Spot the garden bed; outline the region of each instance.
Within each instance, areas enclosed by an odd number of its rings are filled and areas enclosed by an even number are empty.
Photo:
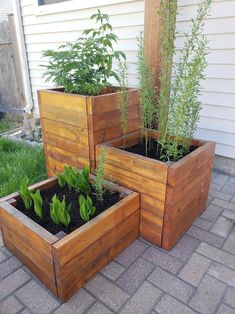
[[[64,165],[75,166],[73,167],[81,168],[88,163],[93,172],[95,165],[95,145],[118,137],[123,134],[121,126],[121,114],[119,101],[120,93],[116,87],[106,89],[108,90],[104,93],[97,96],[85,96],[76,94],[64,93],[62,89],[42,90],[38,92],[41,122],[44,146],[47,164],[48,175],[51,176],[59,172],[63,171]],[[127,133],[138,130],[140,124],[138,102],[139,102],[137,89],[128,89],[126,93],[128,94],[128,113],[129,119],[128,124]]]
[[[75,230],[61,239],[49,232],[37,223],[21,212],[18,207],[23,210],[19,194],[17,193],[4,199],[0,206],[1,225],[4,243],[47,287],[57,296],[64,301],[70,297],[80,288],[84,285],[87,280],[100,270],[133,241],[138,237],[139,231],[139,194],[115,185],[113,187],[116,193],[113,194],[113,200],[99,211],[99,215]],[[39,189],[48,196],[53,189],[58,189],[56,177],[54,177],[30,187],[30,190]]]
[[[124,139],[121,137],[117,139],[97,146],[96,151],[98,157],[101,147],[105,147],[106,155],[105,174],[107,178],[111,178],[116,182],[124,186],[140,193],[141,199],[140,224],[140,235],[144,238],[153,243],[166,249],[171,249],[178,240],[205,208],[207,200],[214,157],[215,145],[213,142],[207,142],[199,140],[193,141],[192,152],[175,163],[168,163],[133,153],[123,149]],[[141,137],[140,132],[135,132],[125,137],[126,146],[130,150],[139,145]],[[156,131],[151,134],[152,140],[157,139],[158,135]]]

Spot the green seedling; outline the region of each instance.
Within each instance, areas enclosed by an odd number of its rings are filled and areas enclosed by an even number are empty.
[[[62,224],[67,228],[70,222],[71,218],[69,212],[71,208],[71,204],[67,206],[66,204],[65,197],[66,196],[64,196],[62,201],[59,200],[56,194],[55,194],[52,199],[52,203],[50,205],[50,214],[51,218],[55,224],[59,225],[60,223]]]
[[[33,201],[34,205],[34,210],[36,215],[42,219],[43,217],[43,210],[42,203],[43,205],[42,198],[40,192],[40,190],[35,191],[37,192],[31,192],[30,195]]]
[[[28,178],[24,178],[21,183],[20,190],[19,189],[19,194],[21,197],[24,203],[26,209],[30,209],[32,205],[32,201],[30,189],[29,191],[28,186],[29,181]]]
[[[86,199],[83,195],[80,195],[79,197],[80,215],[83,220],[86,221],[86,222],[90,220],[90,217],[94,215],[96,211],[96,209],[93,205],[92,199],[87,195]]]

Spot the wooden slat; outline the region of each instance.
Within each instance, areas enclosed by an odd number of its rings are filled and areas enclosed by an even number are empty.
[[[116,256],[124,249],[130,245],[138,236],[139,232],[139,226],[135,226],[128,234],[123,237],[118,241],[111,247],[97,256],[95,259],[90,261],[89,263],[84,265],[81,269],[75,269],[79,277],[77,275],[77,280],[69,281],[68,286],[63,283],[66,287],[66,289],[58,289],[59,296],[62,300],[66,301],[73,293],[84,285],[88,280],[105,266]],[[88,276],[84,276],[85,273]]]
[[[159,217],[163,218],[164,214],[164,210],[165,202],[163,201],[157,200],[156,198],[152,198],[152,197],[143,193],[141,193],[141,208],[147,210],[153,214]]]
[[[120,149],[104,146],[106,153],[106,163],[116,167],[116,166],[120,168],[142,176],[145,178],[149,178],[157,182],[161,183],[166,184],[167,178],[167,171],[168,167],[167,164],[156,160],[135,154]],[[99,153],[99,145],[97,148],[97,156]]]
[[[146,225],[142,224],[140,226],[140,236],[146,240],[158,246],[161,246],[162,237],[162,233],[156,232],[158,231],[153,231],[153,229],[152,228],[148,228]]]
[[[157,12],[159,11],[161,0],[145,0],[145,13],[144,32],[144,36],[145,40],[144,45],[145,55],[149,65],[149,67],[153,75],[154,80],[155,84],[159,87],[159,80],[161,61],[161,51],[160,47],[161,41],[161,24],[160,17]]]
[[[47,107],[55,108],[59,109],[72,111],[78,113],[87,113],[86,102],[87,97],[85,96],[74,94],[65,93],[58,90],[41,90],[39,91],[38,92],[39,102],[41,107],[46,109]]]
[[[81,128],[87,128],[87,117],[86,113],[82,112],[78,112],[71,110],[66,109],[68,108],[62,108],[50,106],[48,106],[43,103],[41,103],[40,108],[40,113],[42,118],[44,118],[55,121]]]
[[[58,239],[39,225],[26,216],[15,208],[6,202],[2,202],[0,206],[1,224],[7,228],[11,228],[14,226],[15,235],[21,237],[24,233],[24,237],[27,244],[32,247],[37,247],[38,253],[46,258],[52,262],[51,245],[59,240]]]
[[[112,229],[116,224],[120,223],[124,218],[129,216],[139,208],[139,197],[138,193],[132,193],[104,212],[86,224],[56,243],[55,242],[54,249],[55,255],[60,265],[63,265],[76,256],[83,250],[93,243],[96,239],[100,237]],[[73,248],[73,250],[70,249]]]
[[[154,231],[158,233],[162,233],[163,222],[163,218],[157,216],[148,211],[141,208],[140,213],[140,224],[145,226]]]
[[[39,280],[49,289],[57,296],[57,288],[55,282],[55,278],[53,279],[49,277],[43,272],[42,272],[40,268],[35,265],[28,257],[28,256],[24,254],[14,246],[14,243],[13,243],[9,240],[7,236],[4,235],[4,231],[3,229],[3,234],[4,242],[7,248],[26,265]]]
[[[96,241],[95,241],[89,246],[80,252],[72,259],[67,263],[61,267],[58,267],[59,277],[61,282],[65,279],[67,282],[69,277],[73,277],[75,279],[77,276],[76,270],[79,269],[90,262],[95,259],[96,256],[109,249],[118,241],[126,235],[133,229],[139,226],[139,210],[136,211],[118,224],[112,229],[100,237],[97,237]],[[54,251],[55,250],[53,247],[53,253],[55,253],[55,257],[56,267],[59,266],[59,262],[56,259],[56,254]]]
[[[154,181],[151,179],[142,176],[123,169],[109,164],[107,164],[109,163],[105,164],[105,174],[106,178],[125,186],[128,188],[138,192],[146,194],[161,201],[165,201],[166,185],[162,183]]]
[[[113,111],[120,109],[119,98],[121,93],[120,92],[116,92],[114,93],[108,94],[91,98],[88,98],[87,103],[87,110],[88,114],[98,114],[105,113]],[[139,98],[138,91],[135,89],[132,89],[128,90],[128,106],[138,105],[139,103]]]
[[[72,167],[82,168],[89,163],[88,159],[85,158],[81,156],[79,156],[71,152],[66,151],[57,147],[54,147],[50,145],[46,144],[44,145],[46,148],[49,161],[49,167],[60,172],[61,166],[63,171],[65,165],[74,166]]]

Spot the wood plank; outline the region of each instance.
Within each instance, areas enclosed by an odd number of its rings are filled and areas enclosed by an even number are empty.
[[[90,278],[98,272],[105,266],[124,249],[130,245],[138,236],[139,232],[139,226],[138,226],[128,232],[128,234],[123,237],[107,250],[98,255],[95,259],[86,264],[80,270],[79,268],[76,270],[77,274],[77,280],[72,281],[69,279],[67,284],[63,282],[64,289],[58,286],[59,297],[65,301],[74,294],[73,293],[83,286]],[[84,276],[85,273],[88,276]]]
[[[37,247],[38,252],[47,259],[51,261],[52,259],[51,249],[51,245],[59,240],[53,235],[36,223],[15,208],[11,205],[6,202],[2,202],[0,206],[1,224],[8,228],[12,228],[13,225],[15,234],[21,237],[22,234],[24,234],[26,243],[33,247]]]
[[[77,275],[75,270],[79,269],[90,262],[95,259],[96,256],[106,251],[112,247],[115,243],[121,239],[130,232],[130,230],[134,229],[135,227],[139,227],[139,218],[140,214],[138,209],[133,213],[125,219],[115,226],[109,231],[100,237],[99,237],[89,246],[80,252],[67,263],[59,268],[59,261],[56,259],[57,255],[55,251],[56,250],[53,246],[53,253],[55,257],[55,263],[59,279],[61,283],[64,279],[67,281],[69,276],[75,279]],[[78,237],[78,243],[80,240]]]
[[[154,83],[155,81],[156,86],[160,87],[159,84],[160,84],[159,80],[161,63],[161,47],[160,49],[161,41],[161,23],[160,16],[156,13],[159,11],[160,7],[161,0],[145,0],[145,8],[144,31],[144,36],[145,40],[144,43],[144,47],[145,55],[149,65],[149,67],[153,75]]]
[[[123,132],[121,128],[121,125],[116,125],[118,126],[115,126],[99,130],[93,132],[93,136],[94,140],[93,141],[95,145],[109,141],[122,136],[123,134]],[[140,120],[139,118],[133,119],[132,118],[128,120],[128,127],[126,132],[127,134],[139,130],[140,126]]]
[[[43,272],[24,254],[14,246],[14,242],[13,244],[4,233],[4,229],[3,231],[3,236],[4,242],[6,246],[12,253],[14,255],[21,260],[21,262],[25,264],[36,277],[49,289],[57,296],[57,288],[55,282],[55,277],[53,280],[50,278]]]
[[[152,213],[152,214],[157,216],[163,218],[164,214],[164,210],[165,202],[163,201],[161,201],[151,197],[150,196],[143,193],[141,193],[141,208],[146,210]]]
[[[54,108],[57,110],[59,109],[72,111],[78,113],[87,113],[86,102],[87,97],[82,95],[66,93],[65,93],[59,90],[61,89],[56,89],[52,90],[48,89],[49,90],[39,90],[38,93],[39,102],[40,106],[43,110],[43,111],[47,109],[49,107]]]
[[[129,216],[139,208],[139,193],[133,193],[124,198],[104,212],[78,229],[59,241],[53,246],[55,250],[56,257],[60,264],[63,265],[76,256],[83,250],[93,243],[95,240],[108,232],[116,225],[124,219]],[[72,246],[73,250],[70,250]]]
[[[140,236],[146,240],[158,246],[161,246],[162,237],[162,233],[156,232],[158,231],[153,231],[153,229],[151,228],[149,228],[145,225],[141,224],[140,227]]]
[[[93,119],[93,130],[96,131],[113,127],[122,125],[121,124],[121,114],[120,110],[115,110],[117,111],[111,111],[109,112],[92,115],[88,115],[88,119],[91,118]],[[139,118],[139,109],[135,104],[134,106],[128,107],[128,117],[132,117],[130,118],[135,119]]]
[[[106,178],[124,186],[132,190],[149,195],[150,196],[164,202],[165,200],[166,189],[166,185],[162,183],[154,181],[153,180],[131,172],[106,163],[105,166],[105,176]]]
[[[121,93],[119,92],[113,92],[115,93],[110,93],[108,94],[91,97],[90,96],[87,100],[87,110],[88,114],[98,114],[105,113],[113,111],[120,109],[119,98]],[[128,105],[129,107],[134,105],[138,106],[139,102],[139,98],[138,91],[137,89],[129,89],[128,92]]]
[[[82,168],[89,163],[88,159],[84,158],[86,157],[79,156],[71,152],[66,151],[58,147],[54,147],[50,145],[46,144],[45,144],[47,151],[47,153],[50,165],[49,166],[50,168],[55,170],[59,172],[64,169],[64,165],[66,165],[78,168]]]
[[[35,245],[32,247],[30,244],[26,243],[25,239],[24,234],[20,235],[15,233],[14,226],[10,228],[4,225],[3,226],[4,237],[7,237],[9,241],[13,244],[15,248],[28,258],[35,266],[39,271],[44,273],[47,278],[48,276],[48,280],[54,280],[54,267],[53,262],[47,259],[43,256],[39,253],[41,253]]]
[[[160,233],[162,233],[163,223],[163,218],[157,216],[148,211],[141,208],[140,213],[140,224],[145,226],[150,229],[151,229],[155,232]]]
[[[82,112],[78,112],[71,110],[66,109],[68,108],[62,108],[50,106],[48,106],[43,103],[41,103],[40,108],[40,113],[42,118],[44,118],[55,121],[75,126],[81,128],[87,128],[87,117],[86,113]]]
[[[136,131],[126,135],[125,138],[126,146],[131,146],[139,143],[141,138],[140,133],[140,131]],[[106,142],[101,144],[111,147],[113,147],[118,148],[123,147],[124,143],[124,136],[120,136],[122,137],[115,138],[112,140]]]
[[[104,145],[106,153],[106,163],[119,168],[129,171],[133,173],[145,177],[143,178],[148,178],[161,183],[166,184],[167,178],[167,172],[168,168],[167,164],[160,161],[154,160],[154,159],[131,153],[124,150],[110,147]],[[99,154],[99,145],[97,148],[97,157]]]

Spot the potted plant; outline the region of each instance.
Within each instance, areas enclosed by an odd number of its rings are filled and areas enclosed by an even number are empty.
[[[125,139],[125,146],[123,136],[96,147],[97,157],[101,148],[105,148],[106,156],[105,174],[107,178],[111,178],[120,184],[139,192],[141,196],[140,235],[146,239],[166,249],[171,249],[181,236],[189,227],[197,216],[204,210],[207,200],[215,150],[215,143],[198,140],[193,138],[199,118],[201,104],[198,98],[201,80],[204,79],[204,70],[206,66],[206,50],[207,42],[202,33],[204,19],[208,12],[212,0],[203,0],[200,4],[196,16],[192,21],[192,28],[187,34],[179,63],[174,66],[175,79],[171,82],[172,54],[174,50],[175,24],[177,1],[162,1],[161,12],[163,27],[161,60],[162,64],[160,78],[161,88],[157,95],[143,52],[143,41],[140,39],[139,66],[139,82],[141,126],[141,130],[127,135]],[[157,124],[159,129],[153,129]]]
[[[78,167],[82,167],[88,163],[93,171],[95,162],[95,145],[104,141],[113,139],[123,134],[121,122],[120,97],[125,96],[127,100],[128,120],[126,128],[126,133],[138,130],[139,126],[138,99],[137,89],[116,87],[109,84],[109,79],[114,78],[121,84],[119,73],[113,69],[113,62],[125,62],[125,54],[120,51],[115,51],[113,47],[118,38],[112,31],[112,27],[109,21],[109,17],[99,11],[90,18],[98,25],[96,29],[91,28],[84,31],[82,37],[78,38],[75,43],[68,42],[57,50],[46,50],[43,56],[49,58],[49,63],[46,67],[45,77],[53,82],[57,88],[38,91],[39,106],[48,174],[53,175],[58,171],[62,171],[65,164]]]
[[[73,168],[66,167],[64,173],[41,182],[28,188],[27,179],[23,181],[19,192],[0,203],[0,214],[3,239],[6,246],[15,255],[57,296],[64,301],[71,297],[92,276],[99,271],[134,240],[139,236],[139,193],[136,193],[103,180],[103,165],[101,160],[96,172],[97,176],[89,176],[89,169],[85,168],[79,172]]]

